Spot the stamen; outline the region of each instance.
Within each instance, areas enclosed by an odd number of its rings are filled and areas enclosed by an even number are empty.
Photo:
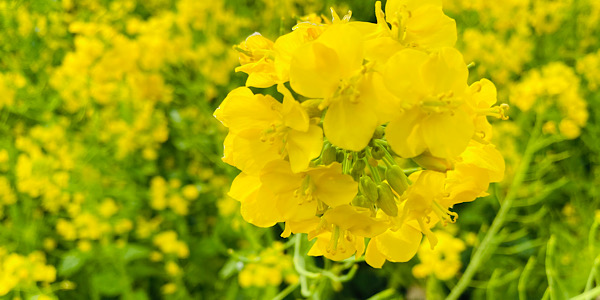
[[[435,235],[424,223],[422,218],[417,218],[417,220],[421,230],[425,236],[426,236],[429,241],[432,251],[436,245],[438,241],[436,236]]]
[[[443,208],[440,204],[435,201],[433,201],[434,205],[433,206],[433,210],[436,214],[442,221],[443,225],[446,226],[448,222],[453,223],[455,223],[458,218],[458,214],[456,212],[452,212],[447,209]]]
[[[330,241],[326,249],[326,251],[332,255],[335,255],[337,252],[338,245],[338,241],[340,234],[340,230],[338,226],[336,225],[334,225],[334,230],[331,237]]]
[[[480,109],[476,110],[477,113],[481,115],[496,117],[496,118],[504,120],[508,120],[507,112],[510,108],[508,104],[504,103],[503,104],[486,109]]]

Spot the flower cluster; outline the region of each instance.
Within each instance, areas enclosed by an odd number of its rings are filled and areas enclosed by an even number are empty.
[[[456,222],[457,214],[449,210],[457,203],[468,202],[485,195],[490,183],[501,181],[504,173],[504,159],[491,142],[491,126],[486,117],[506,118],[506,105],[496,105],[496,87],[486,78],[468,85],[468,68],[460,52],[453,47],[457,38],[455,21],[442,12],[441,1],[388,0],[383,12],[380,1],[376,3],[377,24],[350,21],[350,13],[341,18],[332,10],[331,22],[315,16],[302,19],[291,32],[272,41],[256,32],[234,48],[239,51],[241,65],[236,70],[249,74],[245,86],[231,91],[215,112],[215,116],[229,129],[223,161],[241,170],[232,185],[229,195],[241,202],[241,213],[245,220],[257,226],[266,227],[285,221],[284,238],[293,233],[307,233],[310,239],[317,239],[308,254],[338,260],[365,254],[367,263],[379,269],[386,261],[403,262],[414,257],[424,234],[433,248],[438,241],[431,229],[438,223]],[[274,86],[277,94],[255,93]]]
[[[248,256],[249,261],[243,266],[243,268],[238,275],[240,286],[245,287],[257,286],[258,287],[264,287],[269,285],[274,286],[280,285],[282,281],[289,283],[296,283],[298,278],[293,269],[292,257],[284,254],[284,245],[279,242],[274,242],[271,247],[265,249],[257,256]]]
[[[429,248],[429,241],[425,239],[423,247],[418,250],[418,257],[421,262],[413,267],[412,272],[416,278],[424,278],[430,275],[432,275],[441,280],[447,280],[453,278],[458,272],[462,265],[460,255],[466,248],[465,244],[461,239],[453,237],[452,234],[446,231],[438,231],[436,234],[439,239],[439,243],[445,247]]]
[[[553,119],[544,124],[544,131],[547,133],[556,133],[557,129],[556,121],[558,124],[558,130],[562,136],[568,139],[572,139],[577,138],[580,134],[581,128],[585,126],[588,118],[587,104],[580,92],[580,78],[575,74],[574,70],[563,63],[559,62],[555,62],[544,66],[539,70],[535,69],[530,71],[525,75],[523,80],[513,86],[511,96],[511,103],[514,103],[521,111],[527,111],[534,108],[543,111],[560,112],[555,116],[549,116]]]
[[[52,266],[46,264],[45,256],[41,251],[33,252],[26,256],[24,256],[14,253],[8,253],[5,248],[0,247],[0,296],[4,296],[14,288],[27,289],[37,289],[36,282],[42,282],[46,284],[53,283],[56,279],[56,269]]]

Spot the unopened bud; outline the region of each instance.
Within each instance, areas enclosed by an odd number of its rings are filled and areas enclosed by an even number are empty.
[[[357,157],[360,159],[364,158],[366,156],[366,152],[363,150],[359,152],[358,151]]]
[[[336,154],[336,161],[340,163],[343,163],[344,159],[345,159],[343,151],[338,151]]]
[[[328,165],[336,161],[336,149],[330,144],[326,144],[325,148],[323,151],[322,158],[322,162],[324,165]]]
[[[363,195],[357,195],[351,202],[353,206],[368,208],[371,208],[372,206],[371,202]]]
[[[378,197],[378,195],[377,186],[369,176],[364,176],[360,178],[360,180],[359,189],[361,193],[367,197],[370,201],[375,202],[377,201]]]
[[[395,200],[393,193],[389,185],[384,182],[377,187],[378,195],[377,202],[377,206],[385,212],[389,216],[396,217],[398,214],[398,207]]]
[[[417,157],[413,157],[412,160],[416,162],[420,166],[426,169],[431,170],[442,172],[453,169],[452,163],[448,160],[441,158],[436,157],[429,153],[425,152]]]
[[[375,131],[373,135],[373,139],[379,139],[383,138],[385,130],[384,129],[382,126],[378,126]]]
[[[378,160],[382,159],[385,155],[385,150],[381,147],[377,145],[373,147],[371,153],[373,157],[374,158]]]
[[[402,169],[396,165],[388,167],[385,174],[387,181],[391,187],[398,195],[402,195],[409,185],[408,180]]]
[[[319,109],[319,105],[322,101],[322,99],[309,99],[302,102],[301,105],[306,111],[309,117],[312,118],[321,117],[322,113],[323,112]]]
[[[355,161],[353,167],[352,166],[352,171],[362,172],[365,168],[366,166],[366,162],[364,160],[360,159]]]

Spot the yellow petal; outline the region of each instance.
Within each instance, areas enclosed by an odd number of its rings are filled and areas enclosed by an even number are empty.
[[[474,125],[471,118],[465,111],[458,109],[453,112],[437,113],[432,114],[421,123],[423,137],[432,155],[442,158],[453,158],[461,154],[466,148],[470,140],[474,133]]]
[[[335,50],[338,58],[341,64],[340,69],[341,76],[345,78],[352,75],[362,66],[364,56],[363,41],[363,37],[360,32],[353,27],[349,22],[345,24],[338,24],[330,26],[322,33],[316,41],[323,44],[328,47]]]
[[[371,102],[374,107],[374,111],[378,120],[378,124],[384,124],[389,122],[400,114],[403,110],[403,105],[402,101],[390,92],[384,85],[383,76],[377,72],[371,72],[366,74],[362,82],[366,86],[361,88],[361,99],[373,99]]]
[[[425,63],[422,68],[423,81],[426,83],[428,90],[427,94],[435,96],[452,90],[455,97],[463,94],[467,91],[468,85],[467,86],[468,69],[460,52],[454,48],[445,47],[431,54],[429,58]]]
[[[358,102],[353,102],[348,99],[342,99],[331,104],[326,112],[323,125],[325,135],[331,143],[346,150],[359,151],[365,148],[370,140],[378,124],[378,119],[374,111],[373,103],[361,98]]]
[[[442,10],[441,6],[427,5],[413,11],[411,16],[406,25],[406,35],[404,41],[405,43],[414,44],[427,49],[433,49],[443,47],[452,47],[456,44],[457,36],[456,24],[453,19],[445,15]]]
[[[423,116],[420,112],[419,108],[415,108],[402,113],[395,119],[390,122],[386,128],[386,138],[393,151],[402,157],[407,158],[414,157],[422,153],[427,148],[421,132],[419,124]]]
[[[253,193],[260,187],[260,179],[256,176],[251,176],[244,173],[240,173],[233,181],[228,195],[234,199],[238,201],[242,201],[249,197]]]
[[[358,191],[358,183],[353,180],[351,176],[342,173],[341,164],[335,162],[327,166],[307,172],[313,176],[314,176],[313,181],[316,186],[314,194],[320,200],[324,202],[331,207],[335,207],[340,205],[349,204],[356,195]]]
[[[252,98],[254,95],[250,89],[245,87],[239,87],[229,92],[227,96],[220,105],[215,111],[213,115],[226,127],[230,127],[227,121],[229,119],[224,111],[228,110],[228,105],[232,101],[228,99],[235,98]]]
[[[386,261],[386,257],[382,255],[378,248],[377,249],[377,244],[375,240],[373,239],[372,238],[367,247],[365,256],[365,260],[371,267],[376,268],[381,268]]]
[[[287,149],[292,170],[295,173],[303,171],[307,169],[311,160],[319,156],[320,155],[323,143],[323,136],[322,129],[318,126],[314,125],[310,125],[307,131],[303,132],[295,130],[290,130],[287,137]]]
[[[429,57],[425,52],[412,49],[404,49],[393,55],[389,60],[383,74],[385,86],[395,95],[402,100],[411,104],[417,104],[424,96],[427,91],[425,84],[422,77],[422,67]],[[431,84],[427,81],[427,85]]]
[[[281,111],[285,125],[298,131],[307,132],[309,125],[309,117],[307,113],[303,108],[299,102],[294,99],[290,91],[282,84],[277,86],[277,90],[284,96],[282,108],[282,111]]]
[[[349,231],[357,236],[364,237],[374,237],[384,232],[388,227],[386,223],[371,217],[370,214],[370,210],[357,208],[349,205],[341,205],[331,209],[327,210],[323,217],[328,223],[336,225],[340,228]]]
[[[312,219],[315,215],[317,211],[317,201],[304,201],[294,195],[294,191],[289,191],[289,192],[278,194],[276,202],[277,209],[281,212],[283,219],[287,222],[303,222]]]
[[[215,117],[221,121],[226,126],[230,129],[230,132],[238,133],[245,130],[257,128],[263,130],[268,127],[275,121],[281,119],[280,110],[281,112],[281,103],[269,95],[253,94],[248,88],[242,87],[231,91],[215,112]]]
[[[312,42],[301,46],[296,50],[290,64],[290,85],[294,91],[308,98],[323,98],[331,96],[337,88],[342,75],[341,70],[341,63],[335,50],[317,42]]]
[[[297,174],[293,173],[289,162],[282,160],[275,160],[266,165],[261,171],[260,180],[264,184],[276,194],[280,194],[292,191],[298,188],[305,175],[306,174]]]
[[[348,258],[352,256],[356,251],[354,243],[346,242],[345,244],[346,248],[341,251],[339,243],[337,251],[327,251],[330,244],[330,240],[332,235],[330,232],[325,232],[317,236],[317,240],[311,248],[308,253],[308,255],[313,256],[324,256],[329,259],[336,261],[340,261]]]
[[[244,220],[259,227],[270,227],[274,225],[278,222],[282,222],[284,220],[281,214],[275,204],[275,196],[272,192],[262,186],[245,200],[241,202],[241,214]]]
[[[241,173],[233,180],[229,195],[233,198],[241,202],[241,214],[245,221],[260,227],[269,227],[278,222],[283,221],[283,218],[275,206],[275,195],[263,187],[262,186],[258,177]]]
[[[260,132],[255,131],[250,135],[251,131],[246,131],[244,136],[233,134],[229,134],[226,140],[225,147],[225,152],[227,155],[223,158],[229,163],[246,173],[253,175],[258,175],[264,166],[270,162],[281,158],[280,149],[283,147],[282,140],[276,140],[272,143],[260,141]]]
[[[394,262],[405,262],[411,259],[416,253],[422,240],[422,233],[418,230],[408,225],[404,225],[397,231],[388,230],[382,234],[372,239],[371,243],[376,241],[377,245],[377,248],[383,256],[385,256],[387,260]]]

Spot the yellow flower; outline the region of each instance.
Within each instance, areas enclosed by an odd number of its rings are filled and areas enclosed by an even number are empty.
[[[241,202],[241,212],[245,220],[255,225],[263,227],[269,227],[280,221],[291,221],[300,222],[314,218],[315,214],[326,207],[334,207],[349,204],[358,191],[358,184],[348,175],[342,174],[340,163],[333,163],[328,166],[322,166],[298,173],[293,172],[288,162],[280,160],[269,163],[263,170],[260,176],[253,176],[242,173],[236,177],[232,185],[229,195],[233,198]]]
[[[241,66],[235,69],[236,72],[243,72],[249,75],[246,82],[246,86],[250,86],[262,88],[269,87],[279,82],[273,61],[274,59],[273,42],[258,33],[254,33],[248,37],[245,41],[235,47],[235,48],[239,53],[239,58]]]
[[[422,233],[410,221],[401,225],[401,227],[394,230],[391,228],[379,235],[371,239],[367,247],[365,257],[367,263],[374,268],[381,268],[386,260],[393,262],[405,262],[411,259],[416,253],[422,238]]]
[[[451,18],[445,15],[442,10],[442,0],[387,0],[385,8],[387,22],[391,24],[393,35],[397,37],[402,43],[412,47],[418,47],[432,49],[443,47],[453,47],[457,39],[457,34],[455,21]]]
[[[379,121],[375,111],[377,101],[373,83],[374,77],[364,77],[369,68],[363,66],[364,52],[361,33],[349,24],[336,24],[330,26],[314,41],[303,45],[296,50],[290,64],[290,85],[294,91],[308,98],[323,98],[319,109],[328,108],[323,121],[324,133],[332,144],[345,149],[356,151],[362,150],[369,142]]]
[[[255,95],[247,88],[239,88],[231,92],[215,112],[215,117],[221,121],[230,131],[225,141],[225,152],[224,161],[239,168],[245,173],[257,175],[268,162],[288,156],[293,169],[296,173],[307,168],[311,160],[319,155],[322,147],[322,131],[317,125],[311,124],[307,113],[284,86],[278,86],[278,90],[284,95],[283,105],[272,97],[259,94]]]
[[[449,195],[439,202],[447,207],[451,207],[455,204],[459,203],[472,201],[479,197],[488,196],[486,192],[491,182],[499,182],[504,178],[505,163],[501,153],[491,144],[482,144],[472,141],[465,151],[456,160],[454,169],[447,172],[445,189]]]
[[[339,228],[335,227],[332,232],[328,231],[324,231],[316,236],[317,240],[309,250],[308,255],[313,256],[324,256],[329,259],[337,261],[346,259],[352,256],[353,254],[357,257],[362,256],[365,250],[364,237],[356,236],[350,232],[345,230],[340,230]]]
[[[472,118],[467,112],[468,107],[466,103],[467,79],[468,71],[461,54],[453,48],[444,48],[427,56],[426,53],[411,49],[402,50],[389,59],[384,75],[386,85],[391,92],[413,107],[401,113],[389,123],[386,129],[386,137],[393,150],[401,156],[407,158],[416,156],[427,150],[436,157],[445,158],[456,157],[465,149],[474,132],[474,126]]]
[[[573,120],[567,119],[562,119],[558,126],[560,132],[565,138],[570,139],[574,139],[576,138],[580,135],[581,131],[579,127]]]
[[[418,252],[420,263],[414,266],[412,270],[415,277],[419,278],[423,278],[431,274],[441,280],[448,280],[454,277],[460,269],[462,265],[460,258],[461,252],[465,250],[465,243],[461,240],[444,231],[438,231],[436,234],[438,238],[438,243],[434,248],[430,247],[428,239],[424,241],[422,246]]]

